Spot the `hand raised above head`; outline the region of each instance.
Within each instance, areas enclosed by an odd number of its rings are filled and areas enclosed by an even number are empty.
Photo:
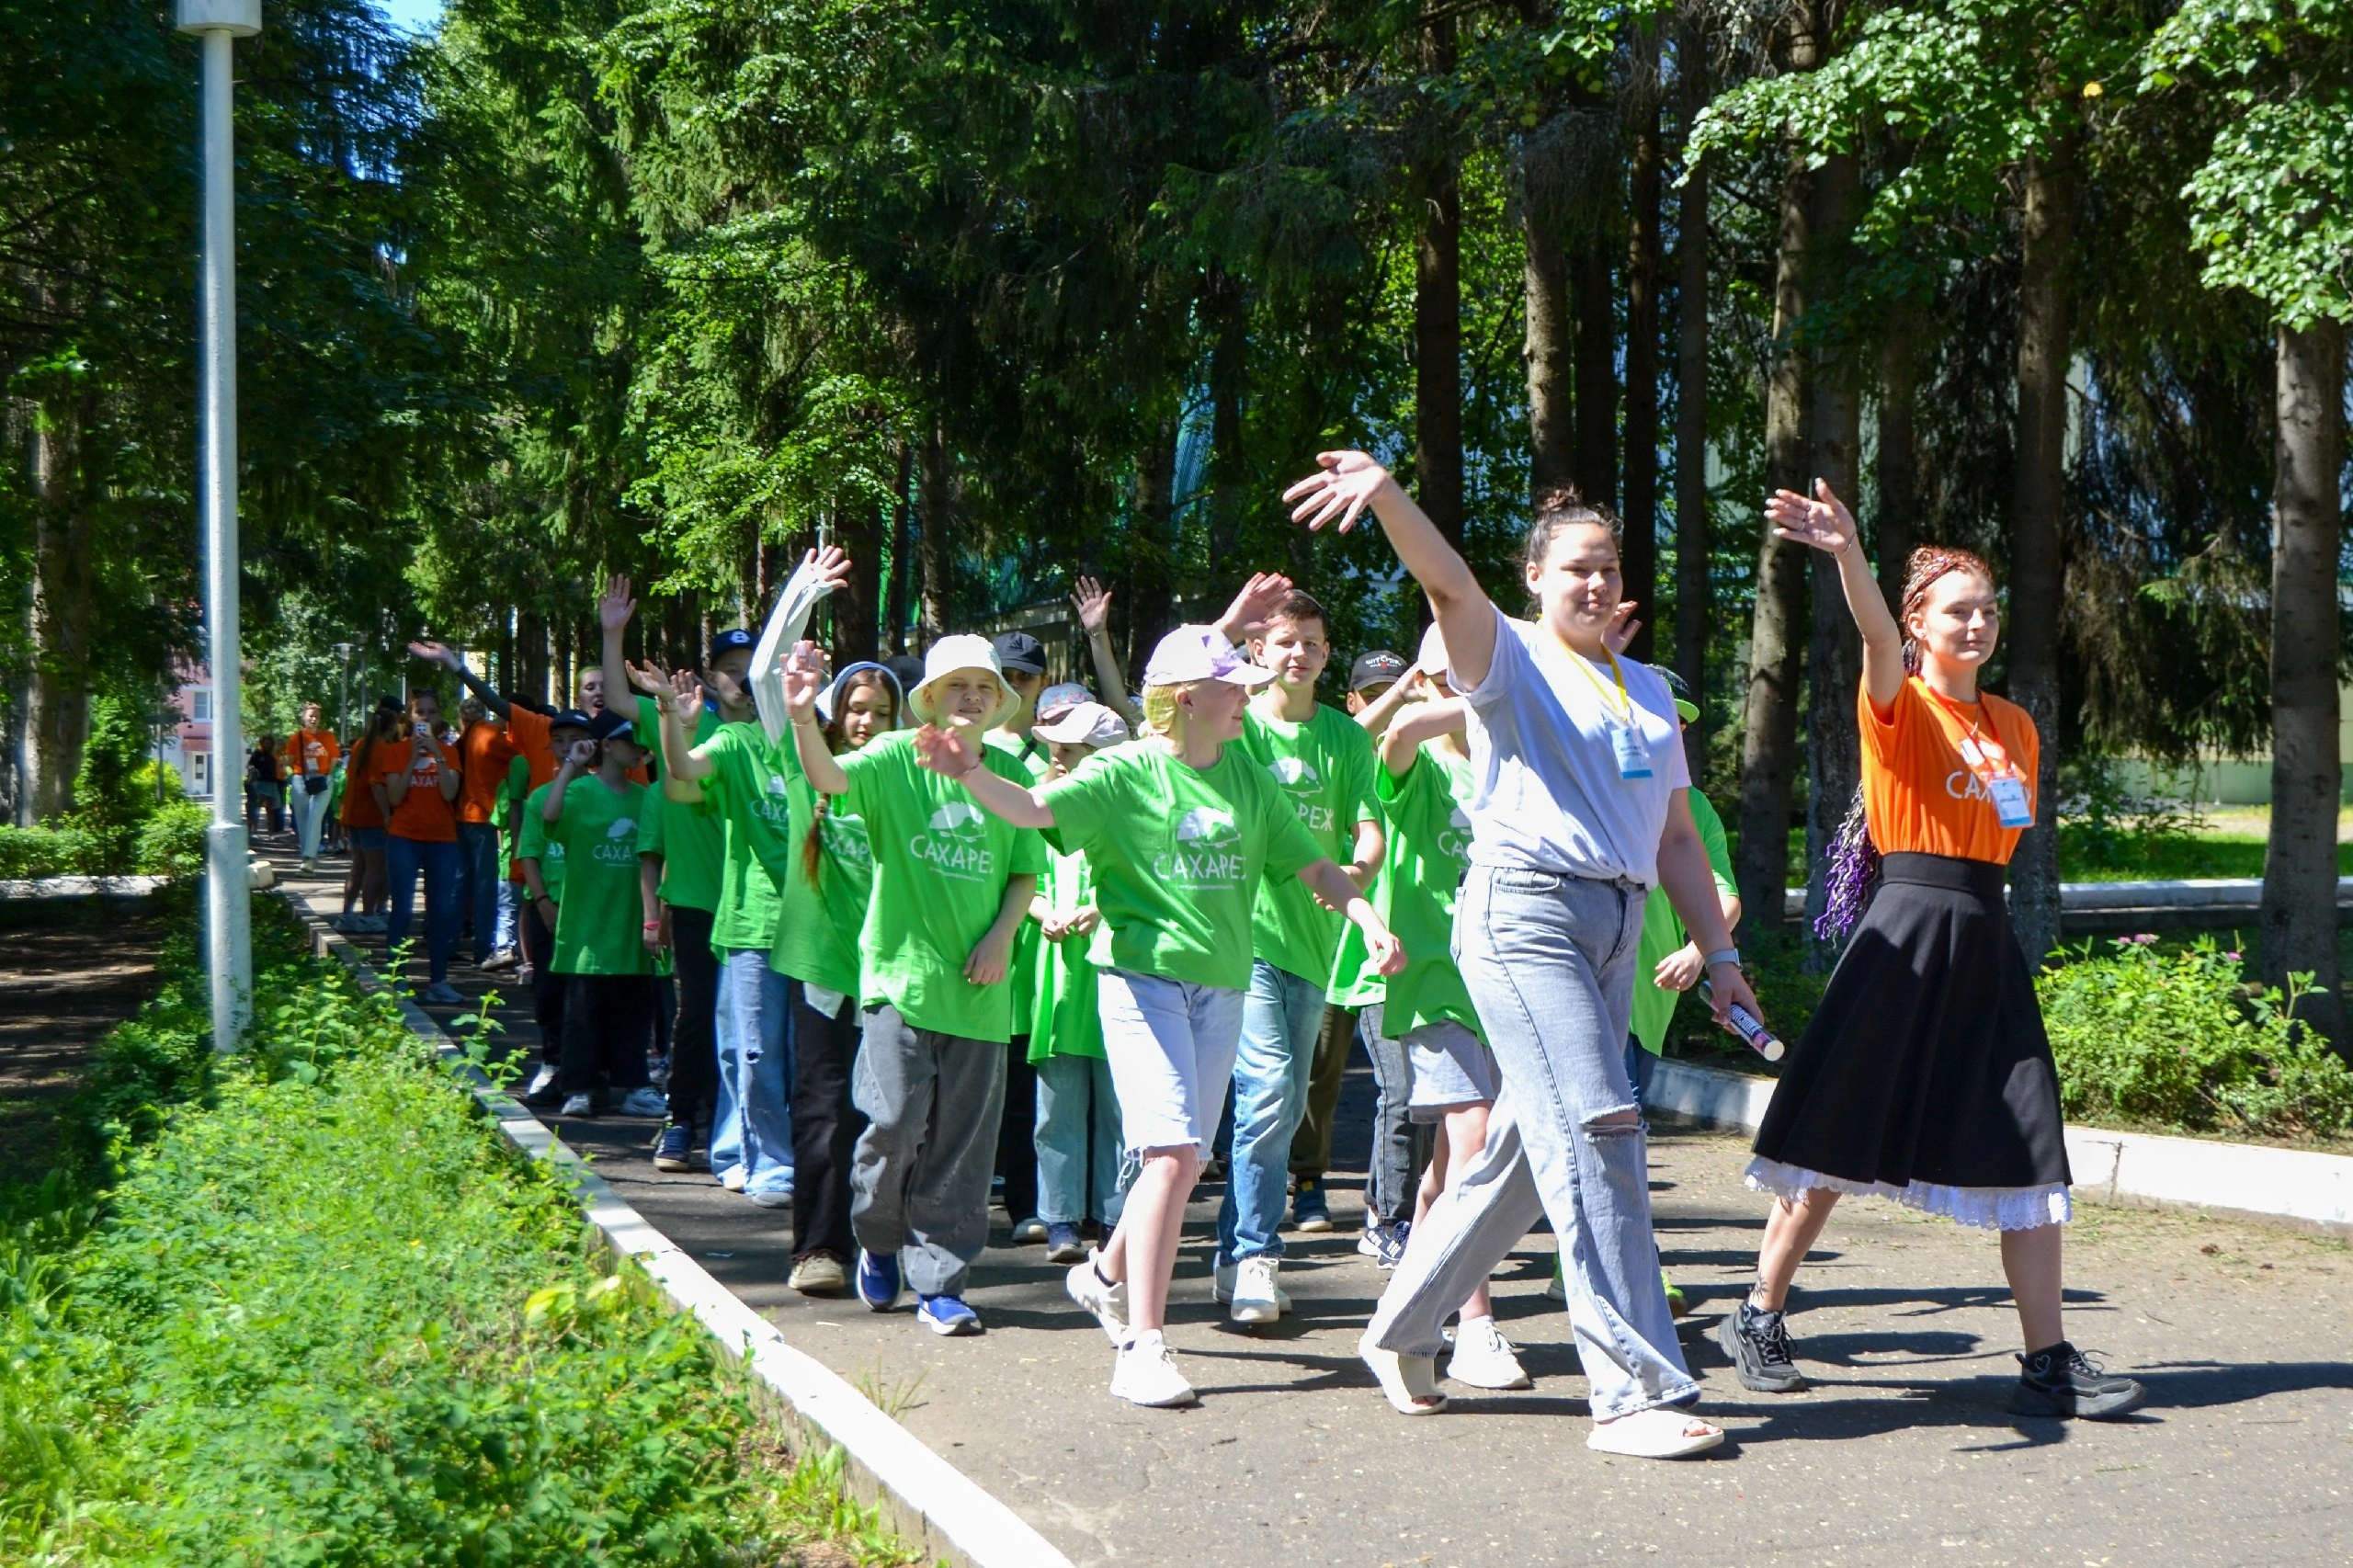
[[[671,673],[668,678],[668,688],[662,698],[666,710],[677,714],[690,714],[700,710],[705,699],[704,689],[693,669],[683,667]]]
[[[1215,627],[1232,642],[1238,644],[1261,631],[1269,613],[1294,587],[1290,579],[1279,574],[1256,573],[1245,582]]]
[[[1816,479],[1814,499],[1786,489],[1777,491],[1766,503],[1766,516],[1777,538],[1837,555],[1858,540],[1858,529],[1850,509],[1833,494],[1825,480]]]
[[[616,574],[609,578],[598,603],[599,622],[601,629],[607,631],[615,631],[626,627],[634,613],[635,601],[631,596],[631,580],[626,574]]]
[[[1298,502],[1291,512],[1292,519],[1316,531],[1336,518],[1338,532],[1349,531],[1370,501],[1392,479],[1386,470],[1369,455],[1358,451],[1347,450],[1318,453],[1319,470],[1284,490],[1281,499],[1286,503]]]
[[[797,644],[785,660],[781,673],[784,695],[788,710],[796,722],[813,714],[816,699],[824,682],[824,658],[813,642],[804,640]]]
[[[670,693],[672,675],[650,660],[642,664],[631,664],[625,661],[624,667],[631,686],[642,694],[660,699]]]
[[[407,646],[413,656],[453,669],[457,668],[460,661],[453,651],[438,641],[422,640],[410,642]]]
[[[1106,628],[1111,595],[1098,579],[1082,574],[1076,581],[1071,600],[1082,629],[1090,638]]]

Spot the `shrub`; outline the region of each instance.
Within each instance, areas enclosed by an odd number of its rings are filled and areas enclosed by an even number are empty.
[[[2092,1118],[2193,1131],[2241,1131],[2275,1138],[2353,1134],[2353,1073],[2323,1040],[2289,1017],[2292,1003],[2310,976],[2296,977],[2288,994],[2246,980],[2240,952],[2222,950],[2210,936],[2185,947],[2161,948],[2154,937],[2139,936],[2071,949],[2068,962],[2040,976],[2036,983],[2059,1072],[2063,1108],[2071,1119]]]
[[[102,858],[100,845],[83,827],[67,820],[29,827],[0,826],[0,879],[31,879],[98,873]]]
[[[176,796],[169,798],[142,823],[137,835],[135,862],[139,873],[183,879],[199,876],[204,868],[205,836],[210,819],[209,809],[199,801]]]

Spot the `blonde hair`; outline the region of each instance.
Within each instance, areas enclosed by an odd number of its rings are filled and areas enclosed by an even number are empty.
[[[1195,683],[1188,682],[1144,686],[1142,695],[1142,725],[1140,735],[1165,738],[1171,736],[1178,710],[1180,694],[1190,689]]]

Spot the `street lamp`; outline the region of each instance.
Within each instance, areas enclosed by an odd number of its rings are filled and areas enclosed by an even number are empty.
[[[332,645],[339,659],[337,733],[339,739],[349,735],[347,713],[347,690],[350,658],[355,645],[346,642]]]
[[[200,36],[203,186],[198,326],[200,370],[199,486],[206,550],[207,653],[214,687],[212,818],[206,835],[208,951],[214,1050],[235,1050],[250,1014],[251,964],[248,849],[240,793],[243,776],[237,501],[233,82],[233,40],[261,30],[261,0],[177,0],[176,28]]]

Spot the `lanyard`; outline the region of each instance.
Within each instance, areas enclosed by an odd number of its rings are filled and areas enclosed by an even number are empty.
[[[1601,696],[1606,710],[1621,723],[1631,727],[1632,723],[1631,698],[1620,665],[1614,653],[1605,649],[1616,683],[1616,703],[1611,704],[1609,688],[1601,682],[1593,668],[1591,661],[1572,649],[1568,651],[1573,661]]]
[[[1994,733],[1980,738],[1981,719],[1966,716],[1956,704],[1923,680],[1922,688],[1964,730],[1956,745],[1964,761],[1982,781],[1990,783],[1994,778],[2014,776],[2015,772],[2005,748]],[[1984,714],[1981,699],[1980,715]]]

